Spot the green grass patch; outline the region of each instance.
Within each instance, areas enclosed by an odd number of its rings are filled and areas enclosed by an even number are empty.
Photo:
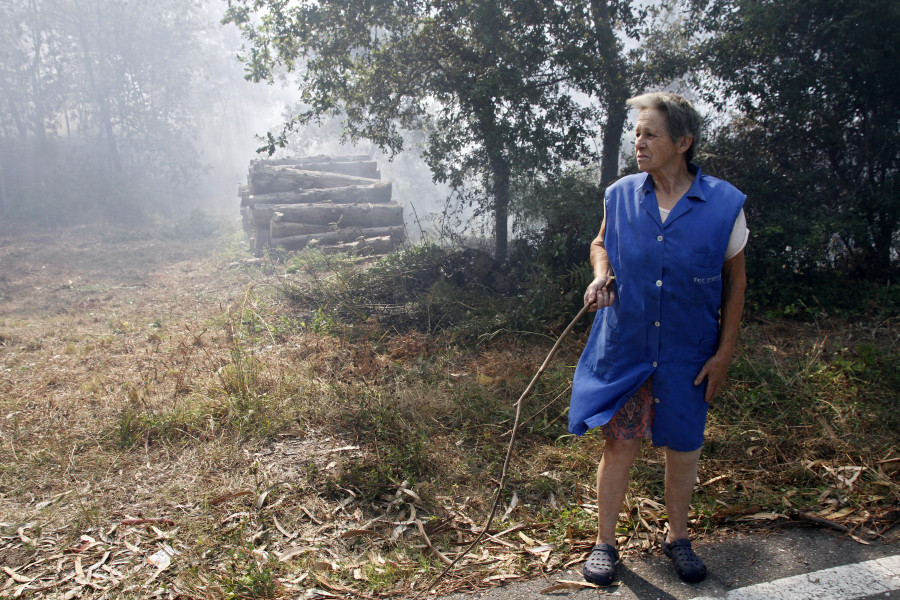
[[[401,596],[434,575],[443,564],[424,541],[419,524],[434,547],[451,555],[471,540],[490,509],[519,397],[558,335],[570,298],[558,302],[556,315],[536,326],[555,284],[534,274],[521,280],[548,286],[544,296],[504,285],[478,269],[478,255],[422,245],[375,261],[311,251],[259,267],[259,284],[166,352],[159,369],[145,369],[143,385],[119,386],[102,377],[84,379],[82,394],[91,401],[105,397],[113,387],[124,400],[107,414],[104,447],[138,466],[147,451],[198,452],[196,462],[214,463],[206,473],[214,490],[202,496],[202,517],[185,527],[197,544],[186,549],[181,572],[197,593],[230,598],[276,598],[327,582],[333,590]],[[896,391],[900,386],[900,361],[895,350],[897,324],[868,325],[835,320],[819,323],[748,321],[725,388],[712,404],[690,524],[697,535],[781,523],[800,512],[831,518],[864,537],[886,525],[882,518],[899,505]],[[604,445],[597,431],[577,439],[566,430],[571,378],[587,333],[586,321],[573,333],[525,403],[516,451],[492,534],[514,527],[504,539],[523,548],[553,546],[550,559],[488,544],[497,560],[482,562],[478,576],[559,568],[591,547],[596,533],[595,471]],[[624,552],[646,552],[666,525],[663,452],[647,444],[635,465],[618,532]],[[100,527],[95,505],[85,501],[74,514],[79,527]],[[69,467],[69,446],[51,455],[28,455],[59,470]],[[179,327],[166,315],[166,338],[155,341],[153,353],[169,344]],[[277,552],[303,546],[303,554],[281,562]],[[124,337],[136,328],[116,322]],[[227,477],[217,472],[237,463]]]

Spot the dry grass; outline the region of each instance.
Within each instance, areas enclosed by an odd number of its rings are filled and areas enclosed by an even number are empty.
[[[552,343],[544,336],[498,335],[464,346],[458,336],[390,330],[374,319],[348,325],[324,309],[286,304],[284,274],[270,265],[248,265],[234,238],[204,237],[187,242],[158,231],[138,234],[82,229],[50,234],[0,235],[0,551],[6,578],[0,597],[66,598],[272,598],[354,593],[358,597],[409,596],[429,583],[441,565],[477,533],[486,513],[508,437],[514,403]],[[897,323],[837,328],[761,323],[749,326],[731,385],[713,409],[693,521],[698,536],[735,528],[822,523],[874,544],[883,541],[898,518],[897,382]],[[489,586],[561,567],[581,559],[591,545],[594,523],[592,478],[603,443],[596,435],[577,440],[564,433],[569,382],[585,332],[569,341],[528,402],[518,451],[495,534],[441,584],[441,591]],[[622,519],[621,542],[626,553],[648,552],[665,525],[659,452],[647,447]],[[327,280],[332,271],[309,269],[291,276]]]

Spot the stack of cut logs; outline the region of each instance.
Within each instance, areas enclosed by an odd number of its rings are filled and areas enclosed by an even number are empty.
[[[377,163],[364,155],[346,155],[256,160],[251,162],[247,186],[240,186],[241,208],[244,226],[254,252],[259,255],[268,247],[297,250],[307,247],[316,247],[326,252],[354,251],[360,254],[381,254],[389,252],[405,239],[402,206],[391,200],[392,188],[390,182],[381,181]]]

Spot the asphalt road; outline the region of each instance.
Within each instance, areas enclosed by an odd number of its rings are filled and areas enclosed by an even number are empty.
[[[501,600],[552,599],[582,600],[602,598],[653,600],[799,600],[900,599],[900,542],[865,544],[818,529],[791,529],[762,535],[739,534],[723,539],[694,542],[694,549],[706,562],[710,574],[703,583],[689,585],[680,581],[667,558],[659,551],[647,558],[624,560],[617,565],[617,584],[606,588],[587,588],[546,593],[541,591],[563,580],[582,581],[581,564],[575,565],[571,571],[532,581],[514,583],[478,593],[441,596],[440,600]]]

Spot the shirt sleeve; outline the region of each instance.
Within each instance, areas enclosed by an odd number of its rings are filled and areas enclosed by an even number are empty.
[[[749,239],[749,230],[747,226],[745,214],[742,209],[737,217],[731,233],[725,256],[726,261],[734,257],[744,249]]]

